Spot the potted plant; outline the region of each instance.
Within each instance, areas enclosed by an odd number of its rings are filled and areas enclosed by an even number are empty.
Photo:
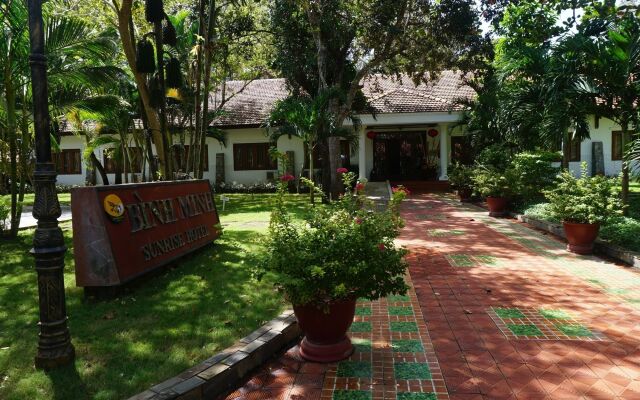
[[[448,179],[453,188],[456,189],[458,195],[461,202],[470,202],[473,192],[473,168],[456,162],[456,163],[451,166],[448,173]]]
[[[404,280],[407,265],[404,259],[407,250],[396,247],[394,241],[404,224],[399,216],[399,206],[406,193],[403,189],[395,190],[387,207],[379,212],[363,194],[365,182],[360,182],[353,186],[356,176],[352,173],[342,173],[346,192],[339,200],[329,204],[312,208],[304,223],[294,222],[289,213],[285,195],[286,184],[281,185],[271,217],[265,255],[257,267],[258,278],[267,273],[275,275],[276,286],[292,304],[300,326],[305,335],[300,346],[300,355],[308,360],[318,362],[334,362],[348,357],[353,351],[352,343],[346,334],[354,318],[356,300],[360,298],[375,299],[395,293],[402,294],[407,290]],[[313,190],[322,193],[311,181],[305,181]]]
[[[564,230],[568,241],[567,249],[578,254],[591,254],[593,250],[593,244],[598,235],[600,226],[614,216],[621,215],[623,208],[618,191],[619,179],[600,176],[589,177],[587,173],[587,164],[583,163],[580,178],[576,178],[570,171],[565,170],[558,176],[555,188],[545,191],[545,195],[549,202],[549,209],[553,216],[562,221]]]
[[[479,195],[485,198],[490,212],[489,215],[493,217],[501,217],[505,215],[507,210],[508,197],[511,193],[511,188],[508,171],[503,173],[491,168],[479,166],[474,169],[473,176],[473,181],[475,189]]]

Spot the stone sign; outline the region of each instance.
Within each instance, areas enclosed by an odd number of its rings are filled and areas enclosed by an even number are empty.
[[[72,216],[76,282],[77,286],[86,287],[117,286],[156,268],[167,264],[214,241],[222,233],[210,183],[206,180],[150,183],[77,188],[72,190]]]

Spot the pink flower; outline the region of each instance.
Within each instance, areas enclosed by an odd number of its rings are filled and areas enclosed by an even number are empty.
[[[355,219],[355,223],[359,225],[362,224],[362,219],[358,217],[358,218]]]
[[[392,192],[394,193],[403,192],[407,195],[410,195],[410,191],[405,187],[403,186],[400,186],[392,188]]]
[[[348,169],[343,167],[337,169],[337,173],[343,174],[348,172]]]
[[[378,244],[378,248],[380,251],[384,251],[386,248],[384,244],[385,243],[380,243]]]
[[[289,174],[285,174],[281,176],[280,179],[283,182],[287,182],[295,180],[295,177],[293,175]]]
[[[355,190],[358,191],[364,190],[365,186],[363,183],[358,183],[357,185],[356,183]]]

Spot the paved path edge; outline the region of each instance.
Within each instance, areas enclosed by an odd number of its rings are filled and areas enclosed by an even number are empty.
[[[292,342],[301,336],[301,331],[292,310],[287,310],[247,336],[239,340],[234,346],[230,347],[197,365],[140,393],[129,398],[129,400],[181,400],[214,399],[227,394],[237,386],[255,369],[284,349],[289,347]]]

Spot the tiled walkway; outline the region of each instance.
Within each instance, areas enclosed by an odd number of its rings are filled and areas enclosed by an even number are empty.
[[[409,199],[403,210],[407,224],[400,241],[410,249],[410,282],[413,286],[408,298],[391,298],[373,302],[360,302],[351,335],[358,350],[350,360],[337,364],[324,365],[302,362],[294,349],[262,370],[227,399],[528,399],[640,399],[640,273],[593,257],[575,256],[566,252],[562,243],[511,220],[488,218],[484,210],[460,204],[451,197],[423,194]]]

